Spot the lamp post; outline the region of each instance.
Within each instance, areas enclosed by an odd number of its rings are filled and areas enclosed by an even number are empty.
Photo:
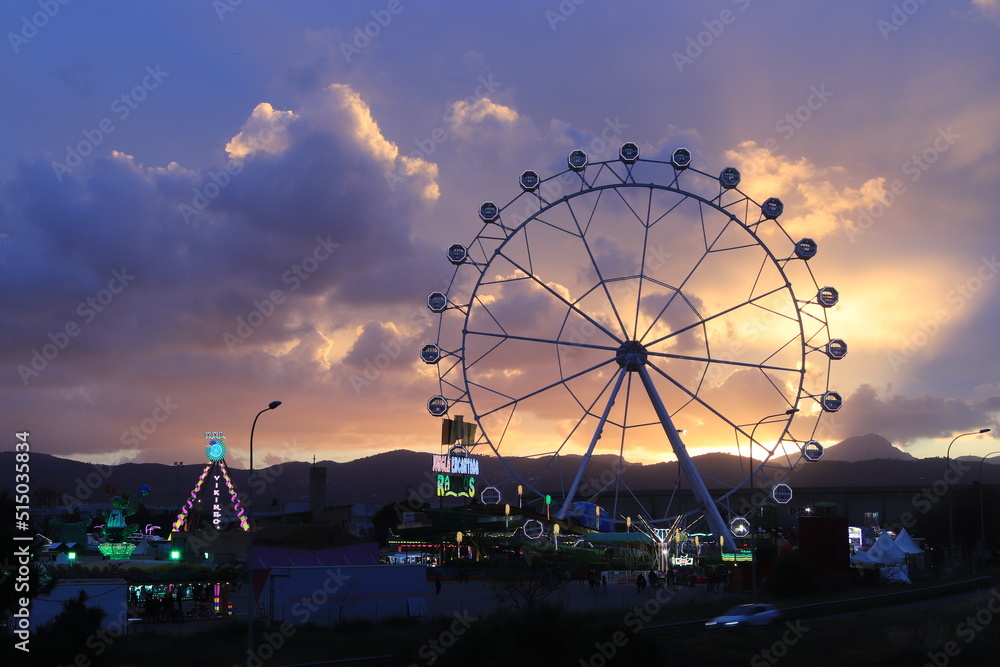
[[[252,555],[253,543],[253,521],[252,517],[253,505],[253,486],[252,482],[253,470],[253,437],[256,424],[260,415],[281,405],[281,401],[273,401],[268,404],[268,407],[258,412],[253,421],[250,434],[249,445],[249,468],[247,502],[246,512],[250,529],[248,533],[247,548],[248,582],[248,611],[247,642],[248,662],[253,655],[254,645],[253,638],[254,616],[254,607],[255,599]]]
[[[750,500],[752,509],[750,526],[752,539],[751,550],[752,601],[756,603],[757,597],[757,565],[756,554],[757,542],[756,519],[756,508],[757,504],[754,499],[754,481],[753,454],[754,434],[756,430],[763,422],[772,418],[791,415],[798,412],[799,408],[792,408],[783,412],[765,416],[756,423],[750,433],[749,440],[750,468]]]
[[[954,532],[952,502],[952,485],[948,485],[948,509],[949,531],[949,565],[954,565],[953,556],[955,546],[954,543]],[[990,428],[984,428],[974,432],[963,433],[955,436],[949,444],[946,453],[946,462],[945,479],[946,483],[950,469],[950,450],[955,441],[962,437],[973,435],[982,434],[990,431]]]
[[[175,468],[175,499],[177,503],[178,507],[180,507],[179,490],[179,477],[180,469],[183,465],[183,462],[174,462],[173,464]]]
[[[980,518],[981,540],[983,550],[985,554],[986,552],[985,530],[983,493],[983,465],[985,461],[989,456],[1000,453],[1000,449],[996,451],[990,452],[983,456],[981,460],[979,473],[980,501]]]

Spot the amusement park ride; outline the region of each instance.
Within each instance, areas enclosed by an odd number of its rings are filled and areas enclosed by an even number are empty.
[[[785,205],[775,196],[759,203],[739,188],[742,174],[731,166],[714,175],[694,167],[691,151],[680,147],[666,159],[643,159],[636,143],[626,142],[615,158],[593,163],[581,149],[570,152],[565,170],[545,179],[529,169],[518,178],[520,192],[504,206],[487,200],[477,210],[482,229],[469,245],[451,244],[446,257],[456,267],[446,292],[430,293],[426,306],[439,317],[436,341],[420,348],[421,360],[437,369],[439,391],[426,402],[429,413],[440,418],[469,410],[478,426],[478,437],[463,440],[459,456],[490,452],[503,462],[527,505],[555,505],[538,537],[557,531],[558,522],[582,522],[582,508],[596,505],[602,531],[623,532],[637,527],[664,544],[680,532],[704,531],[726,553],[739,550],[753,529],[754,510],[765,498],[782,505],[793,498],[787,478],[799,463],[820,460],[824,448],[816,439],[821,416],[841,409],[842,397],[828,384],[831,364],[847,355],[847,343],[830,335],[826,313],[839,302],[838,289],[817,283],[810,264],[819,247],[812,238],[793,238],[779,222]],[[646,507],[625,479],[628,457],[673,454],[698,503],[696,510],[680,512]],[[738,483],[709,479],[700,474],[688,450],[689,443],[719,449],[723,440],[740,465]],[[599,489],[582,482],[590,464],[614,460]],[[558,493],[539,484],[541,479],[566,479]],[[574,470],[559,470],[568,453],[579,455]],[[491,485],[483,502],[494,502],[501,492]]]
[[[198,515],[206,516],[215,529],[232,520],[237,521],[241,530],[249,532],[250,526],[225,461],[226,450],[225,435],[221,432],[205,432],[205,438],[209,440],[205,450],[208,461],[171,527],[173,531],[188,530]],[[202,498],[203,494],[209,496],[209,501]]]

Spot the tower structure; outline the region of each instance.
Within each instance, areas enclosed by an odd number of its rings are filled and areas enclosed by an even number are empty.
[[[237,521],[241,530],[249,532],[250,526],[225,461],[226,448],[224,434],[220,432],[205,432],[205,438],[209,441],[206,447],[207,463],[181,509],[172,527],[172,531],[191,530],[208,515],[213,528],[218,530],[230,521]]]

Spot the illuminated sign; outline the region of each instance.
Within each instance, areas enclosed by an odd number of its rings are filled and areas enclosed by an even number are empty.
[[[463,457],[444,455],[433,455],[432,469],[434,472],[467,475],[479,475],[479,464],[478,460],[468,457]]]
[[[471,476],[443,474],[437,474],[437,496],[460,497],[473,497],[475,494],[475,478]]]

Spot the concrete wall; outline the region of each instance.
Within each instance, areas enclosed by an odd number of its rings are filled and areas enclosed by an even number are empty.
[[[258,599],[258,609],[262,615],[278,623],[333,625],[342,619],[363,618],[378,620],[393,616],[425,615],[426,568],[422,565],[364,565],[360,566],[271,567]]]

